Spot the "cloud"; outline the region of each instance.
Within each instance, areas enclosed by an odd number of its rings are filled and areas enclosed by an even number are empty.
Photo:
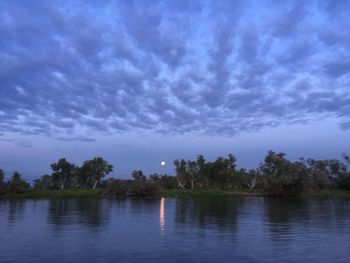
[[[350,58],[346,57],[347,58],[342,58],[340,57],[336,60],[330,61],[324,66],[326,74],[333,78],[337,78],[342,76],[345,75],[350,74]]]
[[[350,19],[342,14],[347,2],[309,2],[299,1],[283,2],[269,1],[267,5],[248,1],[113,1],[66,2],[58,1],[10,1],[0,3],[0,134],[13,133],[50,136],[62,140],[94,141],[96,134],[105,134],[135,132],[154,132],[166,134],[178,134],[189,133],[226,135],[231,136],[238,133],[273,126],[332,116],[338,118],[342,128],[348,128],[350,119],[349,99],[350,69],[349,55],[350,49]]]

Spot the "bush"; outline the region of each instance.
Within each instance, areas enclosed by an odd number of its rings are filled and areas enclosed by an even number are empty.
[[[307,173],[307,169],[303,162],[292,162],[286,159],[284,153],[277,153],[269,151],[265,158],[265,162],[261,165],[260,169],[263,173],[264,177],[265,192],[271,195],[276,196],[294,196],[298,195],[302,193],[304,189],[304,178]]]
[[[287,174],[283,175],[276,176],[272,175],[267,175],[265,178],[265,192],[273,196],[296,196],[300,194],[304,191],[304,182],[302,176],[298,175],[290,174]]]
[[[127,180],[117,180],[113,179],[108,181],[108,184],[104,194],[107,197],[114,198],[131,196],[132,197],[147,197],[158,196],[160,192],[160,188],[155,184],[149,181],[143,180],[133,180],[135,181]]]
[[[133,181],[129,188],[129,195],[135,197],[151,197],[156,196],[160,194],[160,190],[158,186],[148,181]]]
[[[337,184],[340,189],[346,190],[350,190],[350,174],[348,173],[346,174],[340,175],[337,179]]]
[[[115,198],[119,197],[123,197],[127,196],[128,192],[128,187],[129,189],[130,182],[125,180],[119,180],[111,179],[113,180],[108,180],[107,189],[106,187],[105,193],[104,195],[108,197]]]
[[[160,189],[174,189],[178,187],[178,184],[175,176],[163,175],[153,174],[151,175],[150,176],[150,181],[156,185],[160,187]]]
[[[17,173],[19,172],[14,172],[14,173],[9,182],[8,182],[6,187],[9,194],[20,194],[29,191],[30,187],[30,186],[26,181],[22,179],[21,174]]]

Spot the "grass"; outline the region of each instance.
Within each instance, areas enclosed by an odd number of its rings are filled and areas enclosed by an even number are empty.
[[[311,198],[309,197],[318,198],[339,198],[350,199],[350,191],[340,190],[333,190],[325,189],[323,190],[310,190],[302,194],[301,197],[306,198]]]
[[[15,197],[18,198],[39,199],[48,198],[98,198],[103,197],[103,189],[80,189],[76,190],[70,189],[65,189],[63,190],[42,190],[32,191],[25,193],[16,195]]]
[[[207,197],[219,197],[238,196],[264,196],[264,195],[263,191],[259,190],[250,190],[246,189],[234,190],[194,190],[173,189],[169,190],[163,190],[161,194],[162,196],[167,197],[202,197],[200,196]]]
[[[250,196],[258,196],[265,197],[270,196],[262,190],[257,189],[253,190],[244,189],[234,190],[226,190],[228,191],[220,190],[191,190],[173,189],[171,190],[166,190],[162,191],[161,195],[165,197],[227,197]],[[350,191],[338,190],[315,190],[311,191],[308,191],[301,194],[300,198],[341,198],[350,199]]]
[[[42,190],[32,191],[25,193],[7,196],[4,198],[37,199],[69,198],[102,198],[106,196],[104,195],[105,189],[79,189],[75,190],[69,189],[63,190]],[[269,196],[262,191],[264,190],[250,190],[246,189],[232,190],[194,190],[172,189],[170,190],[165,190],[161,191],[160,196],[165,197],[173,197],[177,198],[186,197],[231,197],[254,196]],[[350,191],[336,190],[314,190],[305,192],[300,196],[303,198],[343,198],[350,199]]]

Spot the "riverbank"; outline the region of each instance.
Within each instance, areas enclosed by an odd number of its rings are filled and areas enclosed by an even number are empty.
[[[341,198],[350,199],[350,191],[340,190],[319,190],[315,191],[308,191],[301,194],[301,197],[304,198],[308,198],[312,197],[317,198]]]
[[[166,190],[161,193],[165,197],[225,197],[252,196],[269,197],[269,195],[262,190],[256,189],[258,190],[250,190],[246,189],[236,190],[230,190],[226,191],[222,190],[180,190],[177,189],[173,190]],[[316,190],[312,191],[308,191],[301,194],[298,198],[343,198],[350,199],[350,191],[336,190]]]
[[[104,193],[104,189],[80,189],[76,190],[70,189],[66,189],[62,190],[44,190],[30,191],[25,193],[8,195],[3,197],[3,198],[8,199],[41,199],[62,198],[102,198]]]
[[[250,190],[246,189],[234,190],[194,190],[173,189],[169,190],[166,190],[162,191],[162,196],[167,197],[228,197],[233,196],[231,197],[238,196],[266,196],[266,194],[261,190]]]
[[[75,190],[69,189],[63,190],[44,190],[32,191],[20,194],[16,194],[0,197],[0,199],[40,199],[63,198],[110,198],[106,194],[105,189],[79,189]],[[236,197],[252,196],[269,197],[263,190],[250,190],[246,189],[234,190],[192,190],[172,189],[170,190],[165,190],[161,191],[158,195],[152,197],[172,197],[176,198],[203,197]],[[334,190],[319,190],[315,191],[310,191],[302,193],[299,198],[343,198],[350,199],[350,191]]]

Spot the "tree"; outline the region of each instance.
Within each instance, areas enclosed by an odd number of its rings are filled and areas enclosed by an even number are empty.
[[[53,182],[52,180],[52,176],[48,175],[44,175],[39,179],[37,179],[33,181],[33,188],[36,190],[43,189],[47,190],[49,189],[53,189],[55,187]]]
[[[93,189],[95,189],[100,182],[102,178],[103,178],[108,174],[112,172],[113,172],[113,166],[107,162],[107,161],[100,157],[95,157],[94,159],[90,160],[84,162],[82,168],[81,166],[81,171],[83,175],[88,181],[93,182],[92,190]]]
[[[0,171],[0,188],[4,186],[5,182],[5,175],[3,170],[1,168]]]
[[[133,180],[138,181],[145,181],[146,179],[146,177],[141,170],[133,170],[132,172],[132,176]]]
[[[159,194],[159,190],[160,190],[158,186],[152,182],[147,180],[143,180],[139,181],[133,180],[128,189],[128,194],[131,196],[139,197],[156,196]]]
[[[197,185],[201,188],[207,188],[209,185],[209,176],[208,178],[209,172],[209,165],[206,161],[203,155],[198,155],[197,158],[197,165],[198,169],[197,176]]]
[[[211,185],[215,187],[224,188],[231,188],[231,187],[235,188],[239,187],[240,183],[240,174],[236,172],[235,168],[236,166],[235,161],[236,163],[236,159],[232,154],[228,154],[228,158],[218,157],[214,162],[210,163],[209,164],[209,171],[210,169],[209,176],[209,180]]]
[[[177,181],[175,176],[170,176],[166,174],[162,175],[157,175],[159,174],[155,173],[151,175],[150,176],[150,181],[157,185],[158,186],[162,189],[174,189],[178,186]]]
[[[259,180],[260,176],[261,178],[261,173],[259,169],[252,169],[247,172],[245,170],[244,175],[244,176],[246,180],[246,185],[248,186],[249,190],[251,190],[255,189],[257,184],[258,184]]]
[[[193,190],[195,186],[195,184],[197,180],[199,169],[196,162],[188,160],[187,163],[187,171],[188,177],[190,184],[190,188]]]
[[[20,173],[16,171],[17,172],[14,172],[8,184],[8,187],[9,193],[13,193],[17,194],[26,192],[29,188],[29,184],[24,180],[22,178]]]
[[[56,163],[51,164],[51,169],[53,170],[52,177],[53,182],[58,184],[61,189],[64,189],[65,187],[74,176],[76,176],[77,172],[77,167],[73,164],[69,162],[64,158],[62,158]]]
[[[265,158],[265,162],[261,165],[260,169],[264,177],[265,191],[272,195],[277,196],[292,196],[300,194],[304,189],[304,177],[307,172],[305,165],[301,162],[291,162],[285,158],[285,153],[277,153],[269,151]]]
[[[174,163],[174,164],[176,168],[176,177],[178,185],[180,188],[185,189],[187,184],[187,182],[189,178],[187,170],[186,161],[183,159],[179,160],[175,160]]]
[[[5,192],[5,185],[6,187],[5,179],[5,175],[3,170],[1,168],[0,170],[0,195],[4,194]]]
[[[350,161],[350,156],[346,154],[343,154],[343,157],[346,163],[347,164],[343,164],[343,168],[339,174],[338,173],[337,181],[338,187],[345,190],[350,190],[350,173],[349,169]]]

